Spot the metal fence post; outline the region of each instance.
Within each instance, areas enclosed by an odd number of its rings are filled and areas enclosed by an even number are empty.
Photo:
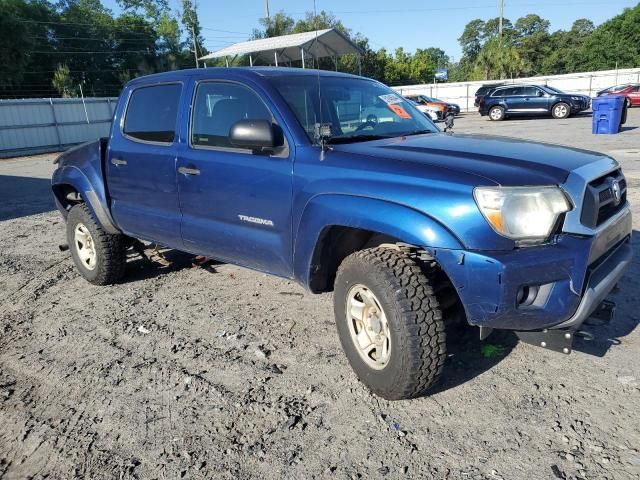
[[[51,107],[51,110],[55,127],[56,134],[58,141],[58,145],[61,149],[62,147],[61,136],[59,131],[59,127],[56,114],[55,112],[55,108],[51,98],[49,98],[49,102]]]
[[[111,102],[109,97],[107,97],[107,103],[110,116],[113,117],[114,113],[114,110],[112,109]]]
[[[466,111],[469,112],[469,84],[467,84],[466,87]]]

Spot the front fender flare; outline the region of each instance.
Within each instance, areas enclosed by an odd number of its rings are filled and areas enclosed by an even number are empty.
[[[55,171],[52,178],[52,187],[59,185],[69,185],[75,189],[80,195],[89,208],[95,219],[107,233],[116,234],[122,232],[116,227],[108,209],[105,191],[103,185],[94,186],[83,172],[78,167],[72,166],[62,166]],[[61,210],[63,210],[59,201],[56,197],[56,203]],[[66,212],[62,211],[63,214],[66,218]]]
[[[409,244],[430,248],[462,249],[464,245],[451,231],[430,216],[406,206],[383,200],[340,194],[321,194],[310,199],[303,210],[296,231],[294,247],[294,275],[305,287],[309,286],[313,256],[316,245],[325,229],[332,226],[338,226],[362,229],[390,236]]]

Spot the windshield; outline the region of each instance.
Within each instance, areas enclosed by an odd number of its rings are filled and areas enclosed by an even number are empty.
[[[432,133],[440,131],[425,114],[417,110],[411,103],[389,88],[375,81],[369,79],[331,76],[320,76],[320,93],[318,86],[318,77],[311,75],[271,77],[270,81],[282,96],[313,143],[318,144],[317,130],[319,126],[330,127],[329,143],[345,143],[425,133]]]
[[[605,92],[617,92],[625,89],[631,85],[626,84],[628,85],[621,85],[613,87],[608,88],[603,91]]]

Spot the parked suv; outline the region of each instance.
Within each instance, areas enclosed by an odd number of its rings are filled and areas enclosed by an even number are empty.
[[[281,68],[208,68],[175,71],[134,79],[126,85],[117,104],[109,138],[77,147],[59,156],[52,180],[53,196],[66,224],[68,246],[79,273],[92,283],[102,285],[120,282],[127,270],[127,250],[143,251],[141,240],[294,280],[312,293],[332,292],[338,335],[350,364],[364,384],[387,400],[420,396],[441,376],[447,355],[447,335],[452,325],[463,321],[478,327],[483,338],[494,328],[515,331],[524,341],[569,354],[575,333],[614,287],[631,261],[631,213],[626,197],[626,181],[617,161],[603,154],[511,139],[443,133],[411,104],[378,81],[334,72]],[[305,324],[307,348],[316,348],[313,335],[318,325]],[[216,291],[215,281],[199,287]],[[268,311],[261,320],[277,322]]]
[[[487,84],[483,85],[475,92],[474,103],[474,107],[479,107],[481,99],[489,92],[499,86],[505,85],[503,83],[497,83],[493,84]]]
[[[561,119],[590,108],[590,98],[584,95],[568,94],[549,86],[533,85],[509,85],[495,88],[480,99],[479,111],[482,116],[488,115],[491,120],[498,121],[513,116],[550,115],[557,119]]]
[[[608,88],[597,92],[597,96],[624,96],[627,108],[631,108],[633,106],[640,106],[640,84],[626,84]]]

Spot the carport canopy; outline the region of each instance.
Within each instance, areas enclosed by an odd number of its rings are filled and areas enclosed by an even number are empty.
[[[339,56],[347,54],[355,54],[359,57],[363,51],[336,28],[326,29],[248,41],[234,44],[199,58],[203,61],[210,59],[235,57],[239,55],[248,55],[251,66],[257,60],[278,66],[278,62],[302,61],[302,67],[305,68],[305,59],[312,57],[316,58],[331,57],[335,59]]]

